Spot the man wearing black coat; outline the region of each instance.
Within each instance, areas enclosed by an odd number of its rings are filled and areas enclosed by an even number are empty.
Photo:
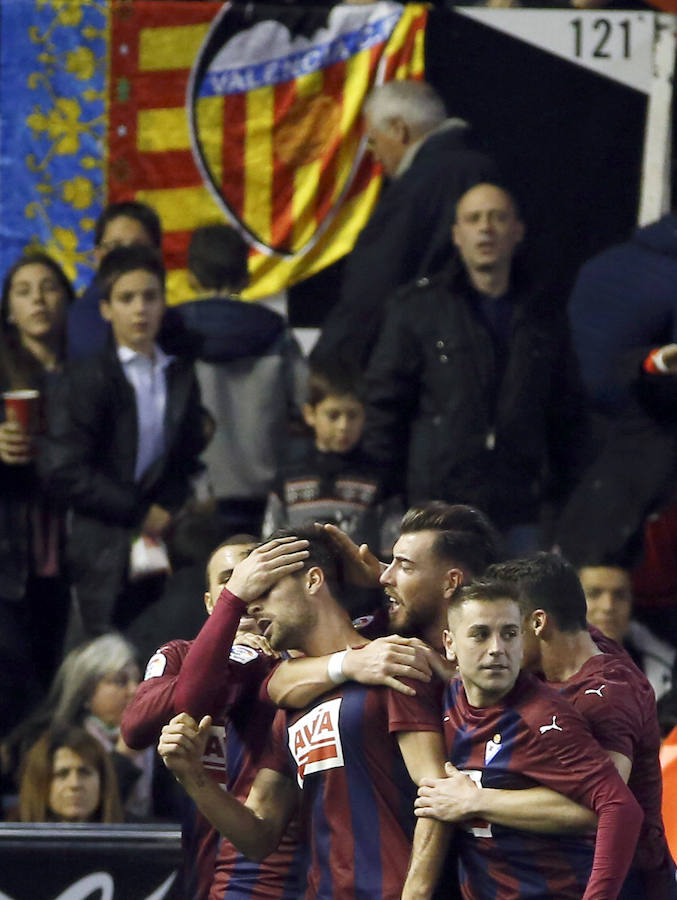
[[[434,499],[473,504],[489,515],[506,537],[507,550],[516,555],[535,550],[540,542],[538,526],[545,498],[560,499],[570,488],[580,465],[586,431],[581,387],[563,311],[554,308],[548,297],[534,290],[512,260],[525,231],[511,195],[493,184],[480,184],[466,192],[459,201],[452,236],[460,258],[442,272],[402,289],[393,298],[367,374],[367,421],[364,438],[364,449],[390,473],[390,489],[405,492],[408,504]]]
[[[316,364],[341,358],[361,367],[366,365],[381,328],[386,302],[396,289],[424,274],[439,271],[450,258],[449,230],[453,221],[455,204],[467,188],[496,176],[493,160],[471,147],[468,124],[461,119],[448,118],[442,101],[429,84],[415,81],[394,81],[375,87],[365,104],[365,127],[371,150],[389,180],[372,215],[347,259],[339,300],[325,321],[322,332],[311,358]]]

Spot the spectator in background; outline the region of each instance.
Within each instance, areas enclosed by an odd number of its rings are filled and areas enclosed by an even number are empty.
[[[26,756],[21,782],[19,805],[19,819],[23,822],[90,822],[115,823],[124,821],[115,772],[107,753],[100,743],[86,730],[77,726],[65,726],[43,734],[33,746]]]
[[[173,518],[192,493],[191,479],[200,469],[198,455],[204,445],[199,389],[191,364],[165,355],[156,342],[165,308],[164,269],[156,252],[142,245],[113,249],[102,262],[99,273],[102,294],[101,313],[111,326],[113,340],[108,348],[73,365],[66,374],[49,409],[48,431],[39,460],[41,472],[55,498],[74,511],[67,549],[77,617],[70,632],[89,638],[115,627],[125,628],[160,592],[163,579],[129,578],[130,550],[135,541],[146,549],[168,532]]]
[[[136,201],[124,201],[107,205],[96,221],[94,235],[95,244],[93,255],[97,271],[106,255],[113,249],[136,245],[148,246],[161,252],[162,242],[162,232],[160,220],[155,210],[146,204]],[[109,332],[107,325],[100,312],[101,290],[95,277],[88,287],[69,311],[68,326],[69,356],[74,359],[86,357],[103,349]]]
[[[59,660],[68,608],[68,591],[61,572],[62,521],[40,487],[35,473],[34,457],[41,416],[33,415],[35,433],[29,433],[15,415],[6,419],[4,403],[0,411],[0,648],[0,736],[4,735],[23,713],[26,705],[37,701],[48,687]],[[64,362],[66,351],[66,318],[68,305],[74,298],[73,288],[61,268],[44,252],[24,255],[8,270],[3,282],[0,303],[0,391],[35,389],[43,396]]]
[[[135,648],[118,634],[107,634],[71,650],[60,666],[45,700],[14,729],[3,746],[3,759],[8,791],[16,788],[22,759],[45,730],[77,725],[86,729],[110,755],[115,769],[126,815],[139,819],[152,817],[154,813],[166,814],[171,805],[171,798],[167,799],[161,782],[157,785],[158,795],[153,797],[154,755],[152,751],[138,752],[130,750],[119,737],[120,722],[125,708],[132,698],[140,679],[140,675]]]
[[[646,676],[651,684],[658,699],[670,690],[677,651],[655,635],[643,624],[632,618],[633,606],[632,588],[629,570],[617,565],[586,565],[579,569],[579,576],[586,596],[588,621],[597,627],[607,636],[623,646]]]
[[[358,544],[367,543],[381,553],[384,546],[380,531],[384,516],[381,477],[362,452],[360,444],[364,421],[364,391],[361,375],[357,370],[340,362],[312,368],[308,381],[307,401],[303,408],[304,419],[312,434],[312,438],[303,442],[278,470],[272,492],[269,496],[263,527],[264,536],[286,526],[294,528],[312,521],[336,524]],[[391,510],[392,515],[402,514],[403,509]],[[388,554],[392,546],[392,539],[384,551]]]
[[[656,222],[641,228],[625,243],[609,248],[585,263],[579,273],[570,299],[569,308],[573,340],[581,365],[581,373],[602,438],[606,430],[634,397],[645,359],[651,354],[652,363],[643,372],[657,376],[674,372],[674,354],[655,354],[656,349],[677,342],[677,214],[669,213]],[[665,384],[663,378],[655,387]]]
[[[215,224],[195,229],[189,246],[188,263],[193,287],[209,296],[173,308],[187,333],[186,344],[197,358],[196,369],[204,402],[214,416],[215,433],[203,455],[212,494],[216,500],[223,522],[223,534],[239,531],[259,533],[267,495],[287,439],[289,422],[299,417],[307,371],[299,348],[280,314],[260,304],[244,302],[237,296],[247,283],[248,246],[237,230],[227,224]]]
[[[652,558],[642,574],[643,589],[636,592],[638,601],[656,606],[661,615],[674,606],[677,578],[673,521],[675,516],[673,496],[677,466],[677,383],[674,344],[677,338],[677,215],[671,212],[654,223],[639,229],[628,242],[608,249],[587,262],[580,271],[568,306],[573,338],[593,416],[595,458],[567,506],[558,527],[557,542],[568,558],[623,559],[633,565],[638,557],[645,528]]]
[[[367,417],[363,448],[376,462],[387,469],[392,487],[406,481],[407,503],[418,503],[433,497],[452,503],[468,503],[486,512],[502,533],[509,556],[536,550],[543,541],[540,525],[545,500],[561,501],[574,482],[580,467],[585,428],[583,397],[564,315],[543,293],[534,288],[514,257],[525,230],[512,196],[499,186],[483,183],[467,191],[459,201],[452,236],[460,258],[432,279],[423,279],[395,294],[367,373]]]
[[[456,202],[469,187],[496,177],[496,167],[489,157],[472,149],[468,124],[460,119],[447,117],[443,102],[430,85],[416,81],[393,81],[373,88],[364,107],[366,135],[370,149],[389,181],[369,221],[360,234],[347,260],[339,301],[325,320],[320,338],[311,356],[312,362],[320,364],[342,358],[361,367],[366,365],[381,328],[386,302],[395,290],[416,278],[439,271],[451,257],[449,238]]]

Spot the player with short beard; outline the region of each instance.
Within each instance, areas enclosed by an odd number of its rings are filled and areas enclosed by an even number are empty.
[[[307,811],[310,866],[306,899],[330,894],[337,900],[353,899],[358,884],[364,896],[386,900],[426,896],[438,874],[430,860],[443,860],[447,827],[428,822],[414,830],[413,801],[417,782],[444,771],[438,692],[419,687],[416,697],[405,696],[395,690],[352,683],[339,683],[307,708],[291,714],[281,710],[274,721],[272,751],[259,771],[245,804],[221,790],[205,774],[200,758],[211,718],[198,722],[187,714],[178,715],[163,730],[158,751],[208,819],[249,858],[262,859],[276,847],[299,798]],[[292,645],[312,657],[329,653],[343,655],[345,646],[357,647],[365,642],[336,598],[340,591],[336,556],[331,539],[321,528],[297,531],[297,536],[309,541],[309,556],[299,574],[284,575],[265,588],[235,571],[229,583],[231,591],[257,620],[269,640],[278,649]],[[330,668],[340,682],[340,664]]]

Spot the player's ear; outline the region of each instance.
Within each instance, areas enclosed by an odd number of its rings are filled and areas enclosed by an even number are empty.
[[[313,566],[304,572],[306,590],[311,594],[315,594],[320,587],[326,583],[323,570],[318,566]]]
[[[445,598],[449,599],[461,585],[463,581],[463,573],[461,569],[457,568],[450,568],[445,574],[443,593]]]
[[[453,662],[457,662],[452,633],[447,629],[443,629],[443,643],[445,650],[446,658]]]
[[[212,614],[216,602],[212,598],[211,593],[207,591],[204,595],[204,601],[205,605],[208,615]]]
[[[532,612],[528,618],[528,624],[531,628],[536,636],[541,636],[546,628],[548,621],[547,613],[542,609],[537,609]]]

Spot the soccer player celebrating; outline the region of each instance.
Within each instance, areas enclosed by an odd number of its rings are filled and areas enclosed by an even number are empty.
[[[586,597],[575,569],[559,555],[542,553],[532,558],[511,561],[491,567],[491,574],[501,580],[508,580],[518,585],[521,605],[526,618],[524,667],[542,673],[573,705],[586,721],[595,739],[608,754],[645,813],[633,863],[620,896],[626,900],[644,896],[653,900],[672,900],[676,897],[675,870],[666,841],[661,813],[660,733],[653,690],[649,681],[624,651],[604,638],[601,649],[589,632],[586,620]]]
[[[454,767],[487,791],[477,790],[479,809],[483,796],[498,787],[518,797],[520,792],[540,784],[594,810],[598,817],[597,837],[571,834],[530,833],[515,826],[471,819],[456,829],[462,895],[469,900],[488,900],[499,896],[504,900],[542,900],[576,898],[613,900],[617,896],[631,862],[642,819],[642,811],[605,754],[592,739],[582,718],[560,694],[520,668],[523,645],[522,619],[516,587],[506,583],[485,580],[460,589],[450,603],[445,641],[448,654],[457,660],[460,676],[449,683],[445,695],[444,725],[446,749]],[[458,821],[458,809],[447,810],[449,779],[424,780],[416,803],[418,816]],[[533,818],[533,810],[524,809],[521,817]]]
[[[201,758],[211,718],[196,720],[185,713],[175,717],[163,730],[158,751],[210,822],[248,858],[263,859],[276,847],[300,797],[307,813],[309,852],[306,899],[331,895],[336,900],[353,900],[357,885],[361,896],[389,900],[429,896],[446,848],[447,828],[431,820],[416,823],[412,808],[417,785],[423,778],[442,775],[444,759],[437,691],[420,686],[414,698],[393,689],[343,682],[300,712],[279,711],[274,722],[271,750],[258,773],[245,803],[220,789],[205,773]],[[256,585],[233,574],[228,587],[255,617],[273,649],[296,648],[311,656],[338,653],[365,642],[336,598],[340,591],[336,557],[331,538],[321,528],[298,532],[297,537],[309,540],[309,555],[299,573],[284,574],[270,587]]]
[[[365,638],[391,631],[390,637],[377,638],[370,647],[380,646],[382,657],[363,649],[345,652],[333,677],[369,682],[372,668],[379,677],[370,683],[383,683],[405,693],[414,694],[416,689],[400,679],[429,680],[433,667],[441,668],[436,658],[444,652],[442,637],[445,628],[448,602],[458,586],[481,574],[498,557],[498,537],[491,524],[481,512],[470,506],[432,501],[409,509],[403,517],[390,565],[379,562],[363,544],[359,549],[347,535],[331,524],[324,526],[333,539],[347,577],[355,584],[372,588],[383,586],[387,600],[387,609],[355,622]],[[329,658],[288,659],[274,670],[267,684],[269,695],[276,704],[288,708],[301,708],[334,685],[328,671]],[[383,663],[390,663],[389,679],[382,681]]]
[[[245,623],[241,616],[243,605],[225,586],[239,563],[239,578],[247,578],[261,590],[284,574],[300,568],[307,553],[306,542],[289,539],[265,544],[255,549],[253,539],[237,535],[215,548],[207,564],[207,591],[203,597],[210,616],[194,641],[174,640],[160,647],[148,662],[145,677],[123,717],[121,731],[128,746],[138,750],[157,742],[163,725],[176,713],[187,710],[197,717],[210,713],[214,719],[207,732],[202,763],[211,778],[241,800],[246,799],[259,766],[276,708],[258,697],[260,686],[278,660],[244,645],[233,646],[237,628]],[[199,810],[191,810],[184,820],[183,839],[186,861],[184,893],[193,900],[239,897],[296,900],[299,892],[300,854],[297,826],[288,829],[275,852],[257,864],[242,857],[231,843],[221,837]]]

